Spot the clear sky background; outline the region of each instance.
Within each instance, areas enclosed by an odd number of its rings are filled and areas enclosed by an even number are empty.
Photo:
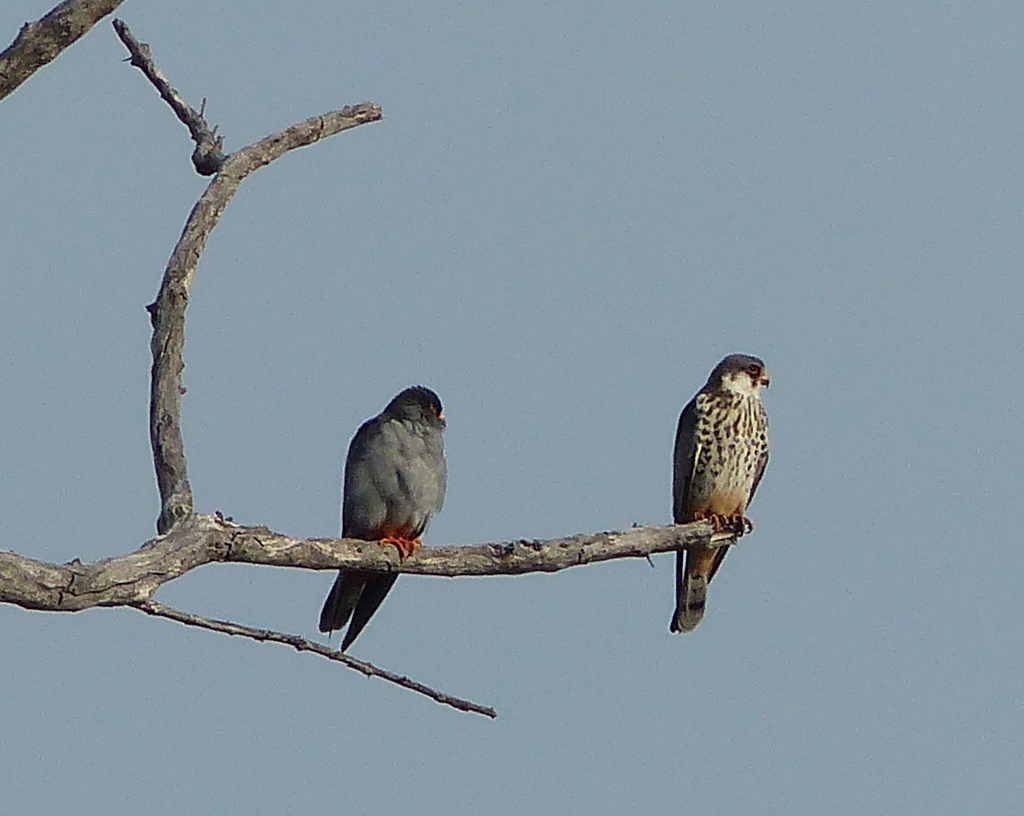
[[[0,606],[0,808],[4,813],[209,814],[941,814],[1018,812],[1024,793],[1024,625],[1021,496],[1024,278],[1024,5],[1019,2],[871,2],[295,3],[128,0],[119,11],[173,82],[237,148],[305,117],[367,99],[382,104],[386,119],[290,154],[246,181],[217,228],[197,271],[187,325],[183,428],[197,508],[299,536],[336,534],[343,458],[352,433],[404,386],[421,382],[439,391],[448,417],[449,498],[425,539],[430,545],[553,536],[670,521],[671,447],[678,412],[726,352],[756,353],[768,362],[772,460],[750,513],[758,529],[731,553],[711,588],[707,617],[691,636],[669,635],[674,557],[621,561],[545,576],[449,580],[403,577],[351,653],[499,710],[497,721],[457,712],[321,659],[114,609],[50,615]],[[158,505],[147,434],[149,304],[185,217],[207,182],[192,172],[188,134],[126,56],[107,20],[0,104],[0,546],[54,563],[129,552],[154,534]],[[210,565],[160,589],[157,599],[202,614],[312,636],[333,573]],[[6,0],[0,11],[3,44],[54,0]]]

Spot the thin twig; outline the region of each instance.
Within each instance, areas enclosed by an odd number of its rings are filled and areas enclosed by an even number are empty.
[[[196,147],[192,155],[192,161],[197,173],[206,176],[214,175],[224,165],[225,157],[222,151],[223,137],[216,136],[216,128],[211,128],[206,121],[202,112],[191,107],[171,84],[154,62],[149,44],[138,41],[122,19],[114,19],[111,24],[131,55],[130,60],[131,65],[140,69],[175,113],[178,119],[188,128]]]
[[[263,629],[257,629],[225,621],[215,620],[175,609],[153,600],[141,600],[130,605],[152,616],[168,618],[186,625],[198,627],[230,635],[247,637],[258,641],[279,643],[290,646],[299,651],[312,652],[328,659],[339,662],[369,677],[377,677],[428,697],[440,703],[462,711],[480,714],[494,719],[498,715],[493,708],[477,704],[442,692],[406,677],[377,667],[367,662],[356,659],[340,651],[306,639],[300,636]]]

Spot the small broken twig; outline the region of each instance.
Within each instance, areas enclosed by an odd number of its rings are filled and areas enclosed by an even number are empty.
[[[223,137],[216,135],[216,127],[211,128],[206,121],[202,111],[197,111],[189,105],[155,64],[149,45],[136,39],[124,21],[120,19],[114,19],[111,24],[131,55],[129,59],[131,65],[140,69],[172,109],[180,121],[188,128],[196,147],[192,155],[193,166],[200,175],[211,176],[220,170],[226,160],[222,151]]]

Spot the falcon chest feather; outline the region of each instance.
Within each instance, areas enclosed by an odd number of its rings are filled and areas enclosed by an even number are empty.
[[[760,462],[767,452],[767,421],[764,408],[757,394],[723,390],[699,394],[696,401],[697,421],[696,425],[697,447],[690,496],[690,507],[699,515],[710,514],[729,515],[744,514]]]
[[[438,511],[443,503],[444,491],[443,481],[445,468],[441,435],[431,433],[427,428],[418,426],[412,423],[393,421],[394,427],[392,431],[395,445],[399,452],[401,465],[394,468],[398,490],[417,507],[426,512],[426,518]]]

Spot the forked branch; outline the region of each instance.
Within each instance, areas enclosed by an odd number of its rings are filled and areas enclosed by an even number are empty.
[[[151,82],[179,119],[189,130],[191,137],[196,144],[192,159],[196,171],[203,176],[213,175],[222,167],[225,160],[222,150],[223,138],[216,135],[216,128],[211,128],[206,121],[202,112],[193,109],[170,83],[154,62],[149,45],[138,41],[124,22],[118,18],[111,23],[119,37],[131,54],[130,61],[133,66],[139,68]]]
[[[185,315],[193,276],[207,241],[229,201],[247,176],[293,149],[310,145],[324,138],[382,118],[381,107],[368,101],[299,122],[223,157],[220,152],[222,139],[214,135],[202,115],[185,102],[153,61],[149,46],[137,40],[123,21],[115,20],[113,26],[131,54],[131,63],[142,71],[189,129],[197,145],[193,160],[200,173],[217,172],[192,210],[167,265],[156,301],[147,307],[153,328],[150,406],[150,438],[162,508],[156,529],[163,534],[194,512],[180,425]]]

